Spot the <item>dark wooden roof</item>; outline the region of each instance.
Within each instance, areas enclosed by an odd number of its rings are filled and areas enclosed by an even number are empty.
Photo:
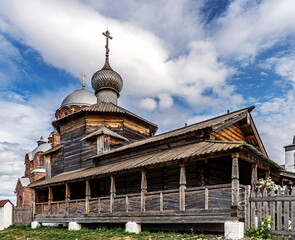
[[[230,154],[233,150],[237,150],[246,149],[252,152],[262,158],[272,166],[278,169],[282,169],[279,165],[274,162],[266,157],[259,151],[252,146],[243,142],[235,142],[213,141],[208,140],[208,141],[199,142],[164,150],[128,158],[119,162],[115,162],[107,164],[100,166],[77,170],[60,174],[46,180],[32,183],[29,187],[38,187],[53,184],[90,177],[119,172],[132,169],[136,169],[149,166],[167,164],[165,163],[191,158],[195,158],[195,159],[208,156],[208,155],[228,152]]]
[[[158,128],[159,127],[155,124],[121,107],[112,103],[101,102],[84,108],[81,110],[73,113],[61,118],[57,119],[52,122],[53,125],[56,126],[56,123],[68,118],[71,116],[78,115],[87,112],[91,112],[110,113],[118,113],[125,114],[131,117],[139,120],[147,124],[152,126],[155,130],[154,133]]]
[[[168,139],[173,138],[193,132],[204,129],[211,129],[211,131],[217,131],[247,117],[248,113],[254,109],[254,105],[234,112],[229,113],[210,119],[197,123],[181,128],[161,134],[141,140],[135,142],[107,152],[107,153],[94,156],[86,159],[97,159],[106,155],[110,155],[114,153],[120,153],[126,150],[130,150],[139,147],[145,147],[150,144],[162,141]]]

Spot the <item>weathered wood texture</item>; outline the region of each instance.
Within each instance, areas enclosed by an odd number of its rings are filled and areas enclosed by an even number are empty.
[[[260,191],[256,192],[257,191],[252,190],[249,198],[249,202],[248,206],[245,210],[247,226],[261,226],[263,219],[268,218],[273,221],[272,226],[271,226],[273,230],[272,234],[279,236],[295,236],[295,198],[295,191],[294,187],[290,192],[287,188],[283,189],[279,188],[275,193],[273,189],[271,192],[267,192],[265,188],[262,194]]]
[[[13,224],[20,226],[27,226],[31,224],[33,215],[32,208],[30,207],[14,207],[13,218]]]

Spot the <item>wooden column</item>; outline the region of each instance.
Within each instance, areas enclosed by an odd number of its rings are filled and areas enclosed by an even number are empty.
[[[114,176],[109,177],[111,178],[110,194],[110,213],[113,213],[114,211],[114,198],[116,193],[115,180]]]
[[[270,177],[270,168],[268,167],[266,171],[265,169],[265,179],[268,179],[266,178]]]
[[[179,197],[179,210],[181,211],[185,211],[185,197],[186,181],[186,172],[184,163],[181,163],[180,166],[180,180]]]
[[[254,163],[250,166],[252,167],[251,178],[251,185],[253,189],[254,187],[254,186],[258,179],[257,178],[257,165],[258,164]]]
[[[36,198],[37,193],[37,189],[32,190],[34,191],[33,198],[32,209],[33,219],[36,213],[36,206],[37,196]]]
[[[142,170],[141,173],[141,211],[144,212],[145,212],[145,195],[147,191],[147,185],[146,170]]]
[[[86,214],[89,214],[89,209],[90,211],[89,206],[89,200],[91,196],[90,180],[88,179],[84,182],[86,182],[85,199],[85,206]]]
[[[50,185],[48,188],[49,192],[48,193],[48,211],[50,215],[51,213],[51,203],[53,199],[53,195],[52,188]]]
[[[66,212],[66,214],[69,214],[69,207],[70,193],[70,188],[69,183],[66,183],[65,186],[66,186],[65,195]]]
[[[232,156],[232,206],[237,206],[239,203],[239,167],[238,162],[239,154],[237,153],[233,153]]]

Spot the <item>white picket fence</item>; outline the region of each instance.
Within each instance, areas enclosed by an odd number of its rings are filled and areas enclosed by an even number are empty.
[[[273,222],[271,226],[273,230],[271,233],[278,236],[290,236],[295,240],[295,188],[288,190],[288,188],[279,188],[276,193],[273,189],[270,193],[265,190],[261,194],[261,191],[257,191],[251,190],[250,186],[247,186],[245,196],[245,228],[248,229],[254,226],[261,226],[263,219],[268,218]]]

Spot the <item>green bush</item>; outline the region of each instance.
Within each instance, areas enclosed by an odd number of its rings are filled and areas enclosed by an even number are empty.
[[[274,222],[269,219],[270,218],[264,218],[260,227],[252,227],[251,229],[247,229],[246,232],[247,232],[247,236],[256,238],[265,239],[273,239],[274,237],[271,233],[270,235],[270,231],[272,231],[271,224]]]

